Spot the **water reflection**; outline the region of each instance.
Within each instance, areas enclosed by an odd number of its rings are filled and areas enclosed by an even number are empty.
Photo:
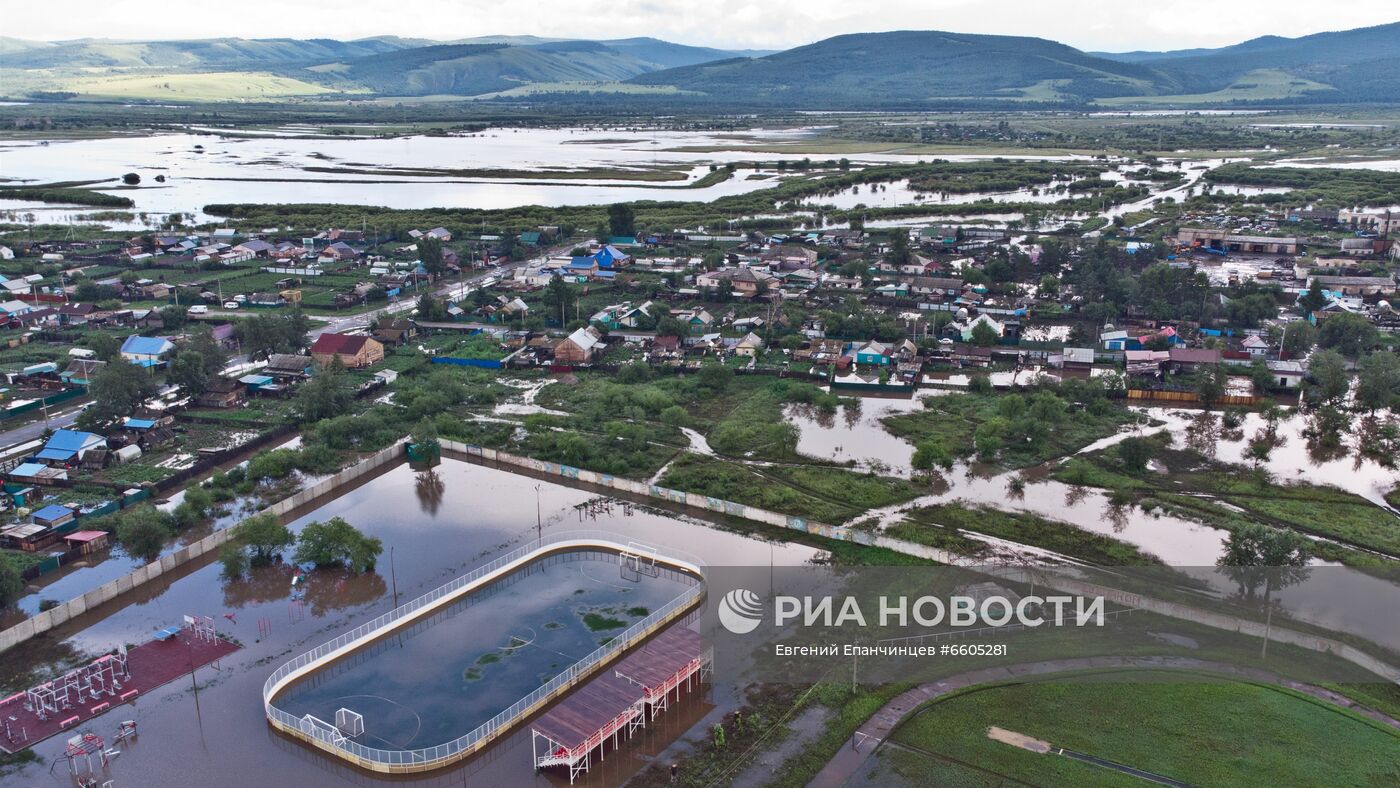
[[[445,490],[445,485],[440,475],[433,468],[417,473],[415,477],[415,491],[421,510],[430,515],[435,515],[442,504]]]
[[[354,607],[371,602],[383,596],[388,587],[384,578],[375,572],[356,573],[340,568],[320,568],[305,574],[304,579],[296,587],[303,591],[301,601],[315,617],[321,617],[330,612]],[[293,589],[292,580],[296,568],[289,563],[279,562],[266,566],[254,567],[243,578],[224,581],[223,600],[225,606],[236,610],[250,606],[283,601],[293,604]]]

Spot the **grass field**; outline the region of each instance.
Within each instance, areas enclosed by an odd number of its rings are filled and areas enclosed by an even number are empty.
[[[988,726],[997,726],[1077,751],[1189,783],[1214,786],[1249,785],[1394,785],[1400,782],[1400,733],[1347,711],[1285,689],[1184,677],[1167,672],[1133,672],[1111,677],[1119,680],[1011,685],[972,691],[934,703],[899,729],[892,739],[984,769],[951,766],[920,754],[897,758],[894,771],[918,784],[963,785],[1001,785],[1009,778],[1041,785],[1142,785],[1138,779],[1062,757],[1035,753],[986,738]],[[945,778],[930,783],[929,767]]]
[[[910,512],[907,519],[890,530],[889,535],[919,543],[974,555],[985,549],[984,543],[963,536],[961,532],[978,533],[1031,545],[1060,553],[1101,566],[1160,564],[1160,560],[1130,544],[1079,528],[1069,523],[1055,521],[1027,512],[1009,512],[986,506],[975,506],[960,502],[918,508]]]
[[[1030,403],[1028,395],[957,393],[945,396],[924,398],[924,410],[887,416],[882,420],[888,432],[916,444],[931,439],[936,440],[952,454],[961,458],[974,454],[974,436],[979,426],[995,418],[1003,418],[1005,400],[1019,397]],[[1131,411],[1118,405],[1063,415],[1055,423],[1035,418],[1044,428],[1044,438],[1035,442],[1007,440],[997,461],[1006,467],[1023,468],[1068,455],[1095,441],[1112,435],[1139,417]]]
[[[1154,96],[1136,96],[1099,99],[1097,103],[1109,106],[1208,104],[1223,104],[1238,100],[1253,101],[1298,97],[1313,92],[1332,89],[1328,85],[1296,77],[1280,70],[1270,69],[1257,69],[1243,75],[1228,87],[1208,93]]]
[[[114,73],[68,79],[61,84],[61,89],[74,92],[84,96],[105,98],[201,101],[266,100],[344,92],[301,80],[258,72],[211,72],[178,74],[130,74]]]

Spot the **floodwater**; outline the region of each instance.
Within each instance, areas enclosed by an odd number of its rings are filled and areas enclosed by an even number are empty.
[[[1307,425],[1306,416],[1288,410],[1288,416],[1278,424],[1277,434],[1281,441],[1261,466],[1279,483],[1304,483],[1330,486],[1363,498],[1381,507],[1388,507],[1384,495],[1400,484],[1400,469],[1385,466],[1374,459],[1362,456],[1357,450],[1357,431],[1360,427],[1360,420],[1345,434],[1343,447],[1335,453],[1318,453],[1310,450],[1303,431]],[[1225,432],[1217,429],[1204,447],[1219,461],[1244,465],[1251,464],[1246,456],[1249,440],[1265,429],[1265,421],[1258,413],[1246,413],[1239,431]],[[1167,423],[1179,445],[1190,424],[1201,416],[1201,411],[1173,409],[1154,409],[1151,415]],[[1388,517],[1384,511],[1378,511],[1376,517]]]
[[[272,134],[258,137],[171,133],[87,140],[11,141],[0,146],[0,169],[10,178],[32,183],[101,180],[116,188],[122,175],[132,171],[143,177],[139,187],[119,192],[135,201],[135,211],[156,214],[195,212],[210,203],[328,203],[378,205],[402,209],[448,207],[495,209],[532,205],[577,205],[639,200],[705,201],[773,186],[776,178],[750,179],[755,174],[774,176],[782,173],[739,168],[728,181],[703,188],[682,188],[708,174],[712,163],[833,158],[794,153],[749,153],[739,147],[801,141],[815,129],[757,130],[736,134],[626,129],[496,129],[467,135],[307,139]],[[438,171],[454,169],[573,170],[596,168],[642,169],[660,166],[685,168],[685,181],[645,182],[588,178],[577,179],[459,178],[444,172],[407,174],[395,168]],[[913,162],[921,157],[892,152],[849,156],[860,163]],[[318,172],[307,168],[345,169],[357,172]],[[75,215],[71,206],[54,215]],[[986,157],[950,157],[971,160]]]
[[[18,600],[16,607],[25,616],[31,616],[39,612],[42,601],[64,602],[82,595],[139,568],[145,561],[127,555],[120,547],[105,550],[37,578],[30,585],[34,590]],[[206,536],[212,531],[226,527],[254,513],[261,505],[255,497],[240,497],[223,505],[224,513],[208,523],[182,533],[163,548],[159,555],[164,556]],[[158,508],[168,511],[179,505],[185,496],[183,488]],[[301,436],[297,435],[265,449],[296,448],[301,444]],[[9,626],[16,622],[13,611],[7,611],[6,615],[0,616],[0,625]],[[225,463],[218,467],[225,470],[236,465],[247,465],[245,459]],[[302,484],[313,484],[322,477],[302,476]]]
[[[841,463],[852,463],[865,468],[878,468],[881,473],[909,478],[913,471],[911,461],[914,449],[911,444],[888,433],[880,422],[884,416],[923,409],[918,399],[887,399],[870,397],[850,400],[835,413],[825,413],[812,407],[800,405],[789,406],[785,414],[787,420],[797,425],[801,434],[796,448],[800,454]]]
[[[221,631],[238,639],[245,647],[216,666],[197,670],[198,698],[184,679],[119,710],[120,718],[139,721],[141,738],[123,745],[107,776],[118,786],[186,787],[193,779],[205,788],[245,788],[249,785],[324,785],[346,780],[365,785],[389,782],[353,771],[312,750],[271,733],[262,714],[260,689],[276,665],[368,620],[434,588],[506,551],[535,539],[538,528],[551,533],[580,529],[602,529],[641,543],[682,548],[711,565],[804,564],[820,552],[800,545],[768,543],[726,531],[695,519],[477,465],[447,460],[429,474],[398,465],[291,521],[294,531],[311,521],[340,516],[385,544],[375,573],[355,576],[324,570],[311,573],[302,602],[292,601],[291,570],[285,563],[257,569],[246,580],[224,581],[218,563],[193,563],[133,592],[102,619],[82,618],[56,631],[57,637],[22,644],[4,655],[15,664],[41,661],[57,647],[94,652],[149,639],[150,633],[187,615],[212,615]],[[556,777],[533,775],[528,730],[511,735],[482,757],[418,782],[431,785],[552,783]],[[660,751],[692,724],[711,714],[715,704],[732,709],[737,702],[733,689],[717,684],[707,697],[685,703],[686,713],[665,721],[630,753]],[[51,739],[35,749],[46,761],[5,778],[5,785],[70,785],[61,763],[50,776],[48,762],[63,756],[61,739]],[[615,784],[643,764],[635,755],[608,755],[606,771],[595,770],[587,785]],[[117,718],[109,715],[90,727],[108,736]]]
[[[275,697],[274,704],[297,718],[307,714],[332,723],[339,708],[348,708],[364,716],[364,733],[354,740],[366,746],[389,749],[418,749],[445,743],[467,734],[600,647],[604,641],[679,596],[696,581],[683,582],[671,572],[629,580],[622,578],[616,555],[589,551],[536,561],[503,580],[475,592],[423,623],[364,648]]]
[[[1050,468],[1045,466],[1019,471],[1006,471],[975,463],[958,463],[950,472],[939,474],[930,485],[930,493],[913,501],[866,512],[861,519],[873,517],[884,527],[897,524],[909,508],[960,501],[1012,511],[1026,511],[1129,543],[1171,565],[1186,566],[1212,565],[1223,550],[1226,532],[1180,518],[1146,513],[1135,507],[1113,505],[1105,494],[1095,489],[1064,484],[1047,478]],[[788,409],[787,418],[799,427],[799,453],[840,461],[855,460],[869,468],[875,462],[882,473],[910,478],[913,446],[885,431],[879,419],[892,413],[922,410],[921,397],[906,401],[863,398],[857,412],[845,411],[826,419],[796,406]],[[1011,541],[968,534],[993,546],[999,554],[1032,558],[1046,556],[1045,552]],[[1088,447],[1096,449],[1134,433],[1126,432]]]

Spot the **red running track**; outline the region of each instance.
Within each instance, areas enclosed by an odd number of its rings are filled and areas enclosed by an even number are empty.
[[[164,641],[151,640],[128,651],[129,680],[122,680],[120,692],[94,700],[86,696],[70,708],[48,716],[48,720],[40,720],[36,714],[25,709],[25,693],[18,693],[0,701],[0,750],[16,752],[62,732],[71,731],[84,727],[94,719],[198,668],[212,663],[237,650],[239,646],[221,637],[212,641],[195,638],[190,628],[183,628],[179,633]],[[4,723],[9,725],[13,739],[5,738]],[[21,728],[27,735],[27,741],[20,736]]]

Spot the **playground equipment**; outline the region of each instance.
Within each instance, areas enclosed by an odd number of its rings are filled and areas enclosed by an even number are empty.
[[[207,642],[211,642],[218,638],[212,617],[206,616],[201,617],[186,615],[183,618],[184,626],[190,629],[193,637]]]
[[[92,759],[95,754],[98,758],[100,767],[105,768],[109,762],[109,754],[103,738],[95,733],[85,732],[73,736],[68,739],[65,748],[65,755],[67,759],[70,774],[78,778],[85,771],[87,775],[91,775],[94,771]]]
[[[68,672],[56,679],[26,690],[24,708],[37,716],[39,720],[47,720],[49,716],[68,711],[89,699],[95,701],[105,697],[116,697],[123,688],[122,682],[130,680],[126,649],[122,646],[116,654],[103,656],[85,666]]]

